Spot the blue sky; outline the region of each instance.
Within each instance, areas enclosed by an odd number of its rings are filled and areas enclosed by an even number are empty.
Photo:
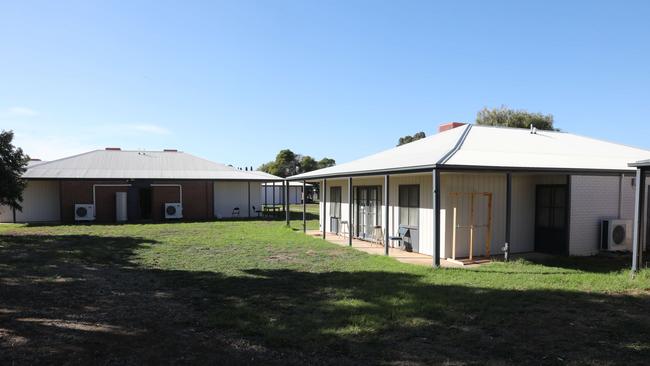
[[[440,123],[451,121],[472,122],[480,108],[504,106],[554,114],[557,126],[567,131],[650,149],[650,2],[542,1],[307,1],[84,1],[5,1],[0,4],[0,129],[14,129],[17,143],[35,158],[51,159],[107,146],[135,149],[177,148],[209,159],[238,166],[259,166],[284,148],[319,158],[327,156],[343,162],[394,146],[400,136],[421,131],[432,134]]]

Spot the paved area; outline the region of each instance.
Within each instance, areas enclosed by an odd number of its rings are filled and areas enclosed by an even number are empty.
[[[433,266],[433,257],[428,255],[417,253],[409,252],[396,248],[389,248],[389,256],[401,262],[411,264],[427,266]],[[375,255],[384,255],[384,247],[380,244],[357,239],[352,239],[352,247],[358,250]],[[346,237],[330,233],[327,233],[326,240],[331,243],[343,246],[348,246],[348,238]],[[444,259],[441,259],[441,267],[462,267],[462,265],[450,262]],[[322,232],[318,230],[308,230],[306,234],[315,237],[322,237]]]

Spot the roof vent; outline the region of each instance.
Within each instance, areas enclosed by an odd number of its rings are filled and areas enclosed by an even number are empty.
[[[178,152],[178,150],[176,149],[165,149],[162,151],[167,152]]]
[[[533,134],[537,134],[537,128],[532,125],[534,124],[531,124],[530,127],[530,133]]]
[[[439,125],[439,127],[438,132],[442,132],[456,128],[461,126],[466,125],[466,123],[458,122],[448,122],[450,123],[446,123]]]
[[[110,151],[121,151],[121,148],[117,147],[106,147],[105,150]]]

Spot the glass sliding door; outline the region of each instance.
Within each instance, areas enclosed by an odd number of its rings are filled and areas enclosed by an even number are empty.
[[[381,190],[379,186],[361,186],[356,188],[356,224],[357,237],[364,239],[368,239],[372,238],[375,226],[381,226]]]

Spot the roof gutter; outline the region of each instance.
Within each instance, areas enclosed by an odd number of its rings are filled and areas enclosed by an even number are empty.
[[[368,171],[352,173],[341,173],[329,175],[312,176],[302,178],[286,179],[289,181],[317,181],[321,179],[356,177],[381,176],[388,174],[393,175],[406,174],[429,173],[434,169],[440,169],[446,172],[455,172],[496,173],[502,173],[506,172],[519,173],[535,173],[558,174],[605,176],[613,176],[633,173],[635,169],[614,169],[614,170],[570,168],[544,168],[493,166],[473,166],[451,165],[431,165],[427,166]]]

